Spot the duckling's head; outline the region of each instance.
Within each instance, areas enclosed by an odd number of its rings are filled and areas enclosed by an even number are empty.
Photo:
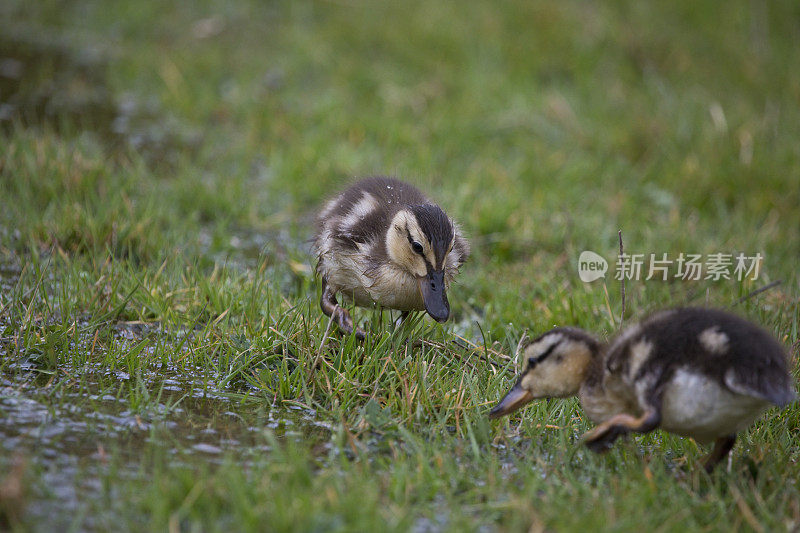
[[[544,334],[533,341],[525,348],[523,355],[527,362],[527,367],[513,387],[489,413],[489,418],[497,418],[511,413],[535,399],[550,397],[566,397],[575,395],[585,379],[592,360],[599,350],[599,343],[585,332],[572,328],[556,328]]]
[[[386,238],[386,246],[389,259],[398,268],[416,277],[425,309],[431,317],[440,322],[447,321],[450,309],[446,294],[445,273],[448,255],[453,248],[455,232],[453,223],[439,206],[432,204],[408,206],[395,214],[389,227]]]

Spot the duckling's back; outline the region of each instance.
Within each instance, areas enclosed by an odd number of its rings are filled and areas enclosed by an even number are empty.
[[[379,176],[364,178],[330,200],[318,217],[317,240],[323,238],[334,239],[346,248],[356,249],[359,243],[366,243],[383,237],[393,217],[401,208],[411,205],[419,205],[431,203],[423,193],[416,188],[395,178]]]
[[[786,353],[780,343],[763,329],[733,314],[719,310],[698,308],[683,308],[656,313],[622,334],[609,350],[606,363],[609,368],[618,368],[633,382],[639,383],[639,390],[648,388],[657,396],[672,378],[679,372],[702,376],[711,383],[718,384],[734,393],[764,400],[782,407],[795,399],[795,393],[791,376],[788,370]]]

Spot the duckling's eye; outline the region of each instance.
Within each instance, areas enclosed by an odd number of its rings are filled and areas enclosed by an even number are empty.
[[[422,255],[423,253],[423,248],[422,244],[416,241],[411,241],[411,246],[415,253]]]
[[[529,368],[531,368],[535,367],[538,363],[538,362],[537,358],[533,357],[530,357],[528,360]]]

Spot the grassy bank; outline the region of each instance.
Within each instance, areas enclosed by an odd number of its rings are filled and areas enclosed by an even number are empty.
[[[800,12],[792,2],[670,5],[547,3],[257,3],[11,2],[0,7],[0,98],[0,382],[0,528],[100,530],[512,530],[631,529],[790,530],[800,527],[800,409],[772,410],[738,441],[730,463],[709,477],[695,467],[705,448],[661,432],[620,442],[605,456],[591,455],[575,441],[590,426],[575,400],[538,402],[506,421],[489,422],[485,413],[513,381],[515,346],[525,330],[537,334],[555,325],[580,325],[605,338],[650,310],[689,303],[730,307],[774,332],[797,360],[800,286],[800,106]],[[308,243],[316,207],[356,175],[397,174],[431,193],[464,228],[474,252],[450,293],[452,320],[442,326],[422,317],[397,330],[389,313],[355,312],[374,334],[365,344],[327,333]],[[620,228],[628,254],[763,254],[756,280],[628,280],[623,318],[620,288],[612,275]],[[612,262],[606,279],[584,284],[577,275],[577,256],[590,249]],[[780,284],[741,301],[757,289],[780,280]],[[405,344],[407,337],[426,339],[420,347]]]

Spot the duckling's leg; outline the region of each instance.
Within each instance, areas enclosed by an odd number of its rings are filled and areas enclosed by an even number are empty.
[[[592,430],[583,435],[582,440],[590,450],[600,453],[608,450],[617,438],[629,432],[647,433],[655,429],[659,425],[661,418],[660,409],[653,407],[648,409],[638,418],[624,413],[616,415],[596,427]]]
[[[703,459],[703,466],[707,473],[711,473],[716,465],[728,455],[735,444],[736,434],[731,435],[719,438],[715,442],[714,449]]]
[[[395,327],[400,327],[407,319],[411,312],[407,311],[402,311],[399,317],[395,322]]]
[[[336,322],[340,330],[347,335],[351,334],[355,330],[356,337],[360,340],[364,340],[366,336],[364,330],[355,325],[348,311],[340,306],[337,301],[335,292],[329,286],[325,277],[322,277],[322,294],[320,304],[324,314],[333,318]]]

